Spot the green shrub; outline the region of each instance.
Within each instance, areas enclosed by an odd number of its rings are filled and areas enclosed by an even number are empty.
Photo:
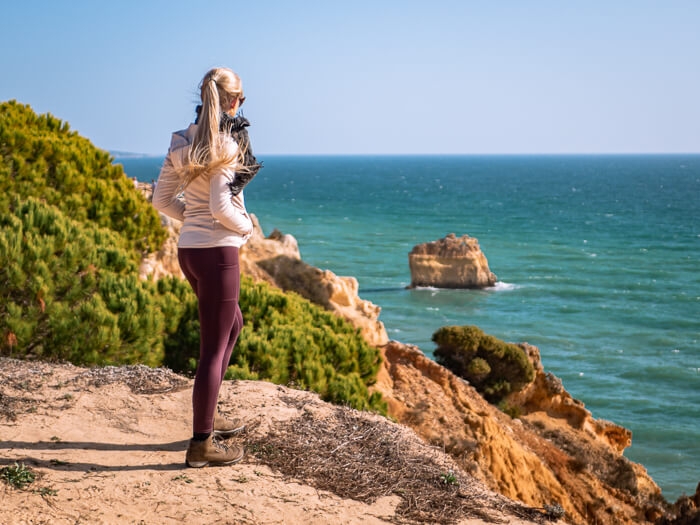
[[[507,414],[512,418],[519,418],[521,415],[521,409],[516,405],[512,405],[508,403],[503,399],[496,404],[500,410]]]
[[[151,366],[167,365],[177,372],[194,373],[199,355],[199,328],[197,299],[187,282],[174,277],[143,281],[138,278],[138,265],[144,252],[158,249],[166,235],[157,213],[126,178],[120,166],[113,166],[111,157],[51,115],[37,115],[27,106],[12,101],[0,104],[0,334],[0,355],[48,360],[63,360],[82,365],[112,365],[142,363]],[[241,285],[240,304],[245,322],[226,377],[266,380],[317,391],[324,400],[386,414],[386,404],[378,393],[369,395],[367,387],[374,383],[380,363],[380,351],[370,346],[349,322],[292,292],[285,293],[265,283],[255,283],[244,274]]]
[[[510,392],[518,391],[534,379],[534,369],[525,352],[516,345],[502,341],[485,333],[476,326],[444,326],[433,334],[432,339],[438,346],[434,353],[436,361],[470,382],[490,402],[497,403]]]
[[[56,206],[72,219],[101,226],[119,233],[139,252],[158,250],[167,236],[156,211],[125,175],[121,165],[115,165],[109,153],[97,148],[88,140],[69,130],[69,125],[49,114],[37,115],[29,106],[12,101],[0,103],[0,209],[7,206],[7,196],[14,195],[24,198],[30,196],[38,197]]]
[[[491,371],[491,367],[489,365],[487,361],[479,357],[474,357],[469,363],[466,368],[467,372],[469,376],[475,379],[480,381],[484,379],[488,376]]]
[[[0,353],[5,355],[65,360],[78,364],[99,364],[142,363],[153,366],[162,363],[162,346],[163,316],[160,309],[161,298],[154,293],[155,284],[138,279],[137,266],[127,248],[128,243],[115,232],[68,218],[56,207],[47,205],[32,197],[25,200],[13,195],[6,211],[0,211],[0,288],[3,300],[0,306]]]

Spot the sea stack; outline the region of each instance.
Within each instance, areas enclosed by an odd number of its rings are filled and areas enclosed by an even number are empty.
[[[421,286],[432,286],[442,288],[481,288],[493,286],[498,279],[489,269],[487,259],[479,247],[478,240],[465,234],[460,237],[456,237],[455,233],[451,233],[439,240],[416,245],[409,254],[409,264],[411,275],[411,285],[406,288]]]

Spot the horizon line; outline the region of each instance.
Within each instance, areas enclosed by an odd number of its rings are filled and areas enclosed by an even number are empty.
[[[488,153],[256,153],[256,157],[266,156],[307,157],[400,157],[474,156],[489,156],[493,157],[500,156],[661,156],[700,155],[700,151],[694,152],[555,152],[510,152]],[[105,150],[116,158],[143,158],[164,157],[166,153],[158,154],[131,152],[119,150]]]

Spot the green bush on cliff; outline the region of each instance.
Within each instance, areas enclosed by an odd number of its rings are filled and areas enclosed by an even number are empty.
[[[508,393],[519,390],[534,379],[534,368],[524,351],[515,344],[507,343],[485,333],[475,325],[442,327],[432,335],[432,339],[438,346],[434,353],[436,361],[467,380],[488,400],[493,403],[499,403]]]
[[[380,353],[368,344],[357,330],[349,322],[314,304],[294,292],[283,292],[265,282],[255,283],[248,275],[242,275],[239,302],[244,320],[244,325],[233,352],[226,378],[263,379],[280,384],[294,383],[300,387],[318,392],[324,400],[336,403],[347,403],[356,409],[373,410],[386,414],[386,406],[379,393],[368,394],[367,386],[375,381],[380,362]],[[180,324],[165,342],[165,363],[173,369],[194,373],[199,352],[199,328],[196,297],[183,297],[186,314],[180,318]],[[163,280],[158,284],[165,289],[167,281]]]
[[[133,182],[126,177],[121,166],[112,164],[113,160],[108,152],[98,149],[87,139],[70,130],[68,124],[48,114],[38,115],[27,105],[12,101],[0,103],[0,209],[6,208],[8,196],[12,194],[22,197],[34,196],[56,206],[68,216],[76,220],[102,226],[118,232],[139,252],[159,250],[168,233],[161,227],[158,213],[134,187]]]
[[[152,366],[167,365],[179,372],[193,373],[199,353],[199,328],[197,299],[187,282],[171,276],[152,282],[138,279],[138,265],[144,249],[158,247],[166,235],[156,212],[124,175],[120,166],[112,166],[110,156],[70,130],[67,124],[49,115],[37,115],[27,106],[12,101],[0,104],[0,351],[0,355],[49,360],[66,360],[79,365],[112,365],[142,363]],[[255,283],[244,274],[241,285],[240,304],[245,324],[234,351],[227,377],[261,379],[283,384],[290,383],[319,392],[323,400],[386,413],[386,404],[378,393],[369,395],[367,387],[375,381],[381,355],[348,322],[292,292],[285,293],[265,283]]]
[[[140,362],[153,366],[162,362],[162,347],[163,315],[159,306],[161,299],[153,293],[153,285],[138,278],[137,267],[129,252],[128,241],[108,229],[69,219],[57,207],[47,205],[32,197],[24,200],[14,195],[8,203],[8,209],[0,213],[0,289],[3,299],[0,305],[0,332],[4,335],[0,344],[3,354],[67,360],[77,364],[111,364]]]

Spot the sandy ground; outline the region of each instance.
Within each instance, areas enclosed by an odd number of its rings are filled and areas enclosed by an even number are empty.
[[[0,482],[0,524],[157,523],[217,523],[258,524],[275,523],[364,524],[398,522],[394,513],[402,498],[397,494],[381,497],[370,503],[348,499],[272,470],[248,451],[245,459],[236,465],[190,469],[183,464],[191,427],[191,381],[167,377],[163,383],[141,384],[141,391],[171,390],[163,393],[139,393],[138,382],[118,380],[108,374],[97,375],[78,367],[1,359],[0,402],[4,405],[0,414],[0,467],[22,461],[37,473],[37,480],[22,491]],[[313,407],[315,417],[321,418],[333,407],[319,400],[318,395],[264,382],[228,381],[221,387],[219,411],[244,418],[259,435],[301,414],[304,404]],[[530,524],[498,509],[503,497],[478,486],[479,495],[497,507],[488,509],[492,521],[470,518],[459,522],[464,524],[499,523]],[[253,434],[244,435],[236,440],[243,445]]]

